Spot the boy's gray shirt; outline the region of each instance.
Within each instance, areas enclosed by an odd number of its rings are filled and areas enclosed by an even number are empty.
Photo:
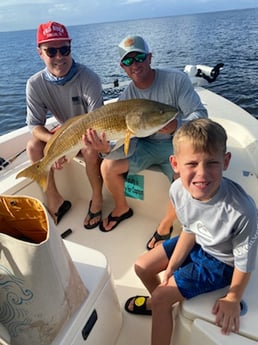
[[[245,192],[241,186],[229,179],[223,178],[219,189],[215,196],[210,200],[206,202],[202,202],[191,197],[190,193],[183,187],[180,177],[170,186],[170,197],[175,209],[178,218],[183,227],[183,231],[195,233],[196,237],[196,242],[208,253],[217,259],[231,266],[235,266],[239,270],[243,272],[249,272],[253,270],[255,265],[258,241],[257,216],[257,211],[255,203],[251,197]]]

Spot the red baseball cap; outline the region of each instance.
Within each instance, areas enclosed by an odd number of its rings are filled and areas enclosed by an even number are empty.
[[[46,42],[55,41],[71,41],[71,39],[65,26],[62,24],[55,22],[49,21],[48,23],[40,24],[38,28],[37,35],[37,45],[39,45]]]

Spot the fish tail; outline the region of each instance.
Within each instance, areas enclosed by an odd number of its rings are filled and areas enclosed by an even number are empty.
[[[35,181],[40,185],[44,192],[45,191],[46,191],[48,183],[48,177],[49,173],[48,170],[44,169],[40,161],[39,161],[26,168],[21,171],[16,175],[16,179],[18,178],[25,177],[29,178]]]

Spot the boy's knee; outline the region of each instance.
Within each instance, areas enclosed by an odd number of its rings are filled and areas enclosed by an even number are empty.
[[[138,260],[137,260],[134,265],[134,269],[136,274],[139,278],[141,278],[147,275],[148,274],[146,269],[142,267],[142,266]]]
[[[138,265],[137,261],[134,265],[134,270],[137,276],[140,277],[141,276],[142,268]]]
[[[136,274],[141,280],[145,281],[150,279],[153,278],[154,272],[153,274],[152,267],[148,265],[148,262],[142,261],[142,256],[140,256],[136,261],[134,265],[134,269]]]

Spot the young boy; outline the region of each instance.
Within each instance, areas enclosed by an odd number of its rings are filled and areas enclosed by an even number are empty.
[[[215,323],[221,327],[223,335],[239,331],[240,301],[255,264],[257,247],[257,229],[256,206],[254,202],[238,184],[222,176],[224,171],[228,168],[231,156],[226,150],[226,144],[227,138],[225,130],[219,124],[208,119],[199,119],[190,122],[178,129],[173,140],[174,154],[170,159],[173,170],[181,176],[172,184],[170,190],[170,198],[182,227],[181,237],[174,237],[139,257],[135,265],[135,270],[152,297],[138,296],[129,298],[124,308],[129,312],[139,314],[152,314],[152,345],[170,345],[173,325],[171,308],[174,304],[201,294],[228,286],[227,294],[216,301],[211,312],[215,315]],[[163,281],[161,283],[158,274],[165,269]]]

